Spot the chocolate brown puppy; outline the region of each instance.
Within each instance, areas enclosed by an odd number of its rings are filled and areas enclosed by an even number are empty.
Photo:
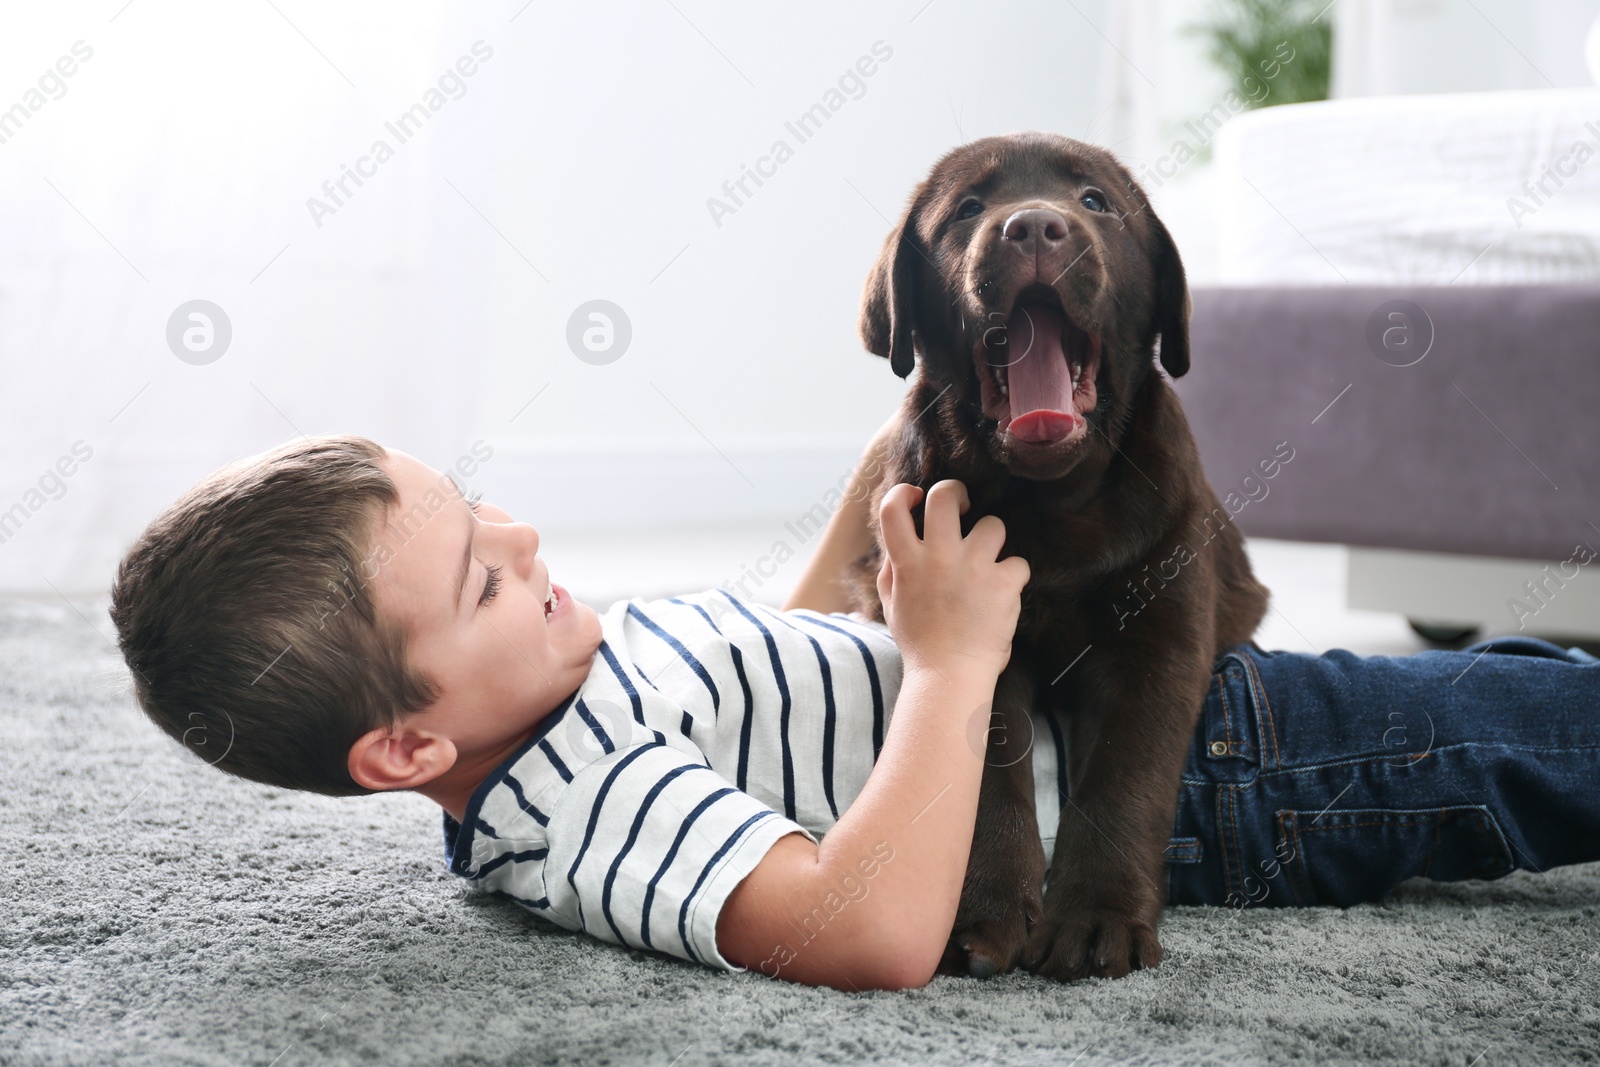
[[[905,378],[919,368],[879,492],[902,480],[927,488],[945,477],[963,480],[972,499],[964,529],[986,513],[1002,517],[1008,534],[1004,554],[1022,555],[1032,566],[1010,662],[997,684],[974,839],[960,906],[942,970],[986,976],[1021,965],[1061,980],[1120,975],[1161,962],[1157,928],[1165,901],[1164,860],[1186,753],[1218,655],[1252,635],[1265,612],[1267,591],[1253,579],[1240,535],[1203,474],[1190,429],[1168,380],[1189,371],[1188,292],[1178,250],[1141,189],[1109,152],[1068,138],[1034,132],[977,140],[945,155],[916,190],[866,282],[859,327],[865,345]],[[1043,898],[1044,857],[1036,823],[1031,763],[1015,750],[1030,733],[1031,706],[1057,716],[1067,742],[1069,787]],[[874,586],[880,555],[859,561],[856,585],[865,612],[881,619]]]

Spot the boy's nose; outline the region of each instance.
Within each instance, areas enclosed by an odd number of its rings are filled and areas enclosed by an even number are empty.
[[[524,578],[531,577],[534,569],[534,563],[540,543],[538,532],[528,523],[512,523],[509,528],[512,534],[515,556],[515,570]]]

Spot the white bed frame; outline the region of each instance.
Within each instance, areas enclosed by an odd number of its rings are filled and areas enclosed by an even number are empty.
[[[1523,560],[1350,546],[1347,576],[1347,603],[1353,608],[1401,613],[1414,622],[1442,626],[1480,626],[1487,634],[1514,633],[1600,638],[1600,558],[1586,564]]]

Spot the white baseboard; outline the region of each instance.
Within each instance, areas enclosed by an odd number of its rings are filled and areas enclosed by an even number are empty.
[[[566,539],[590,535],[622,536],[671,531],[680,539],[698,530],[753,529],[800,546],[830,517],[860,453],[859,447],[719,450],[707,443],[704,448],[579,454],[500,446],[464,482],[516,519]],[[51,501],[0,543],[0,595],[102,595],[109,587],[118,559],[149,521],[213,465],[188,455],[108,452],[75,477],[60,502]],[[442,469],[452,460],[428,457]]]
[[[542,529],[617,531],[774,521],[778,524],[805,514],[821,504],[830,515],[859,456],[859,449],[771,450],[717,450],[708,444],[703,450],[599,454],[554,454],[500,447],[469,484],[514,517]]]

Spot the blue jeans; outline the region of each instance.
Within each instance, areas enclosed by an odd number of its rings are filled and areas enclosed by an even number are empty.
[[[1405,656],[1360,656],[1339,648],[1317,656],[1238,645],[1218,658],[1183,776],[1167,868],[1169,903],[1234,906],[1342,905],[1379,900],[1405,879],[1417,876],[1443,881],[1498,878],[1516,869],[1537,870],[1600,859],[1600,658],[1521,635],[1481,642],[1461,651],[1427,651]]]

